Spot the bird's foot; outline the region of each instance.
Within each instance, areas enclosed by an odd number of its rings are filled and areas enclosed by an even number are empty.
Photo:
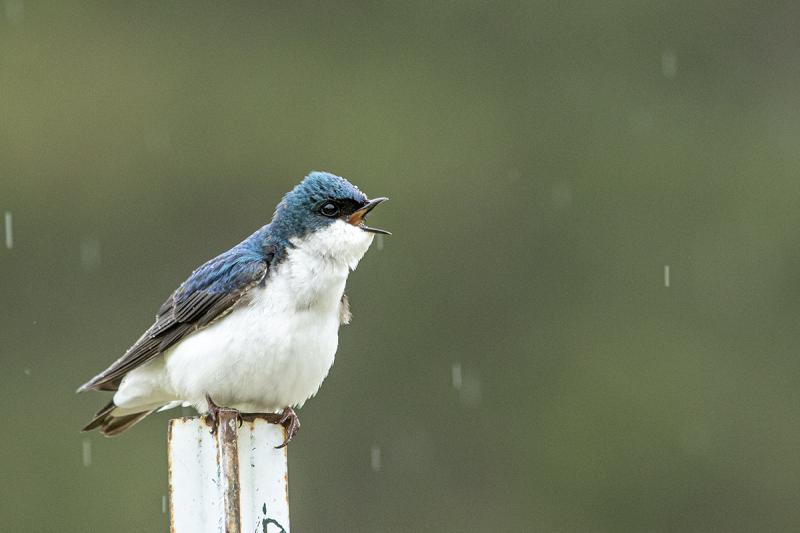
[[[279,449],[288,445],[289,443],[299,431],[300,427],[300,422],[294,410],[290,407],[283,408],[283,410],[277,422],[285,428],[286,432],[286,437],[283,443],[275,448]]]
[[[243,419],[241,413],[237,410],[232,408],[222,407],[218,405],[211,399],[210,395],[206,394],[205,398],[207,402],[208,406],[206,417],[206,421],[211,427],[211,435],[216,434],[219,425],[221,412],[228,412],[235,413],[239,427],[241,427],[243,423]]]

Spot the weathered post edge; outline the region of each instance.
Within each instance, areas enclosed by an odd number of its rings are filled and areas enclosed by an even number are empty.
[[[220,410],[217,434],[211,434],[210,427],[202,417],[170,419],[168,431],[168,464],[170,533],[238,533],[242,532],[289,533],[287,448],[275,449],[284,441],[285,432],[282,426],[271,423],[264,417],[244,415],[240,426],[235,411]]]

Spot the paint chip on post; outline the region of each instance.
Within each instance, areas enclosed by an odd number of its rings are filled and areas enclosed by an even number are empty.
[[[13,249],[13,226],[12,213],[6,210],[4,219],[5,223],[5,242],[7,249]]]
[[[670,266],[665,264],[664,269],[664,286],[667,288],[671,287],[670,286]]]

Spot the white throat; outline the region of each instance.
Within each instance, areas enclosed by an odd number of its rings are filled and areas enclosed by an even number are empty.
[[[296,304],[301,307],[309,307],[320,304],[325,305],[338,306],[343,293],[346,280],[349,272],[355,269],[373,241],[373,234],[338,219],[328,226],[305,237],[292,239],[291,243],[293,247],[288,250],[287,256],[278,269],[281,277],[286,276],[294,294]]]

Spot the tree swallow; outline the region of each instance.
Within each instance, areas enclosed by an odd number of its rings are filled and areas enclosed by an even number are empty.
[[[326,172],[312,172],[280,201],[270,222],[239,244],[197,268],[159,308],[154,323],[125,354],[104,371],[79,388],[78,393],[88,390],[115,391],[113,398],[84,428],[84,432],[98,428],[106,436],[118,435],[154,411],[188,404],[215,420],[218,404],[247,413],[281,413],[275,419],[287,428],[286,446],[300,427],[294,409],[316,394],[334,361],[340,324],[350,323],[349,303],[344,292],[347,278],[371,245],[375,234],[391,233],[365,225],[366,214],[387,198],[370,199],[347,180]]]

